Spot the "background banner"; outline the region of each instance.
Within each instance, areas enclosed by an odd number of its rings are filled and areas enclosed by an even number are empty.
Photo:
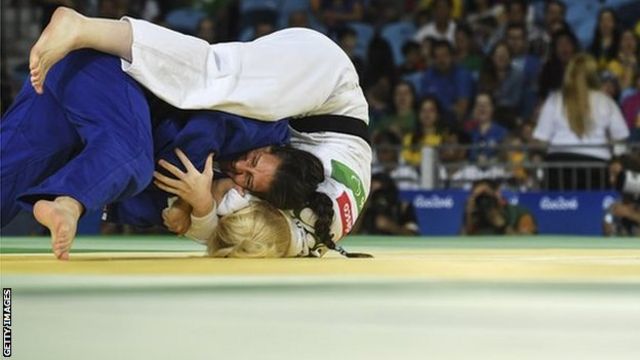
[[[502,196],[512,204],[518,204],[527,208],[534,216],[540,234],[593,235],[602,235],[603,231],[602,225],[606,209],[620,197],[616,192],[608,191],[570,192],[529,192],[523,193],[503,191]],[[460,233],[465,205],[469,192],[464,190],[441,190],[439,191],[407,191],[401,192],[401,199],[413,203],[422,235],[456,235]]]

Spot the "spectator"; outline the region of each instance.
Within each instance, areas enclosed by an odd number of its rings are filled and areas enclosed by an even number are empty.
[[[636,237],[640,236],[640,202],[639,200],[625,194],[622,199],[612,204],[605,216],[605,235],[610,236],[629,236]]]
[[[418,227],[414,207],[410,204],[400,200],[398,189],[393,180],[388,175],[380,173],[374,174],[371,181],[371,195],[365,206],[363,213],[362,220],[361,232],[366,234],[385,235],[418,235]]]
[[[597,167],[586,167],[578,169],[550,169],[548,175],[548,187],[553,190],[573,188],[577,189],[600,188],[606,187],[602,180],[602,167],[612,157],[607,145],[609,141],[623,141],[630,135],[616,102],[600,91],[597,73],[597,65],[593,57],[585,54],[579,54],[572,59],[567,68],[560,91],[549,96],[543,105],[534,134],[536,139],[550,146],[546,160],[552,162],[594,162],[604,164]]]
[[[533,185],[530,181],[530,177],[524,165],[528,154],[525,150],[523,141],[519,136],[511,135],[507,135],[503,141],[503,145],[506,147],[501,155],[501,161],[506,164],[506,168],[510,174],[510,180],[516,187],[516,189],[524,189],[522,190],[530,189]]]
[[[455,41],[455,34],[456,24],[451,15],[452,7],[452,0],[434,0],[432,5],[433,11],[433,20],[422,27],[417,31],[414,37],[416,41],[420,42],[426,38],[429,37],[439,40],[448,41],[452,46]]]
[[[300,11],[294,11],[289,15],[288,22],[288,27],[296,27],[311,28],[311,27],[308,15],[306,11],[298,10]]]
[[[275,22],[273,19],[266,17],[256,17],[255,22],[253,27],[254,29],[254,33],[253,40],[270,34],[275,31]]]
[[[522,118],[523,92],[526,84],[523,73],[516,69],[511,64],[511,56],[508,46],[503,42],[499,42],[495,47],[490,54],[490,58],[485,63],[479,79],[479,90],[489,93],[496,101],[496,114],[499,117],[500,123],[511,129],[515,128],[518,122],[517,117]]]
[[[214,20],[210,18],[206,17],[201,20],[197,26],[196,36],[206,41],[211,44],[217,43],[217,37],[216,24]]]
[[[473,81],[470,73],[455,63],[453,58],[452,47],[448,42],[435,40],[433,44],[432,50],[434,61],[433,66],[428,69],[423,75],[421,79],[420,96],[435,95],[438,99],[450,121],[457,122],[462,120],[467,113],[473,88]]]
[[[622,198],[611,205],[608,210],[605,216],[604,227],[604,233],[609,236],[613,235],[620,236],[640,236],[640,198],[637,193],[626,187],[624,184],[630,180],[626,177],[634,177],[640,174],[640,157],[624,156],[619,158],[613,159],[609,165],[609,177],[610,185],[620,191]]]
[[[127,15],[128,9],[128,1],[118,0],[102,0],[99,2],[98,15],[100,17],[111,18],[116,19],[120,18],[125,15]],[[75,1],[66,1],[72,3]]]
[[[542,68],[538,82],[539,96],[541,100],[545,99],[551,92],[559,89],[562,83],[565,68],[571,59],[579,50],[579,44],[577,39],[570,29],[565,29],[554,33],[551,43],[551,53]]]
[[[635,78],[636,74],[640,73],[639,50],[638,39],[630,28],[621,33],[619,50],[617,56],[608,63],[607,68],[610,71],[619,79],[620,87],[623,91],[634,86],[633,82]]]
[[[522,206],[509,204],[500,195],[496,184],[490,181],[482,180],[475,183],[472,188],[465,209],[463,224],[462,234],[469,235],[531,235],[537,233],[537,226],[534,217],[528,209]]]
[[[532,51],[542,57],[549,55],[551,42],[552,42],[553,34],[563,28],[569,28],[566,24],[566,6],[562,1],[556,0],[546,0],[544,8],[543,27],[541,36],[538,41],[532,41]]]
[[[508,133],[506,129],[495,123],[493,119],[494,111],[494,102],[492,97],[489,93],[481,92],[476,96],[473,111],[473,118],[471,124],[476,123],[470,133],[473,147],[470,153],[470,159],[474,161],[478,160],[480,156],[489,159],[494,158],[497,154],[495,147],[503,142]]]
[[[494,48],[496,43],[503,40],[505,37],[508,24],[515,23],[525,24],[529,38],[526,40],[534,40],[540,38],[542,34],[541,30],[536,27],[530,20],[527,1],[523,0],[507,0],[505,3],[505,15],[502,20],[500,26],[495,31],[489,44],[488,43],[490,49]]]
[[[529,53],[526,31],[526,29],[524,25],[520,23],[513,23],[508,25],[506,33],[506,42],[512,57],[512,66],[517,70],[523,73],[527,87],[537,85],[536,82],[540,68],[540,58],[537,56]]]
[[[348,23],[362,21],[364,16],[364,7],[363,0],[311,0],[311,7],[316,15],[329,29],[329,34],[332,34],[343,27]]]
[[[425,70],[429,68],[433,63],[433,50],[432,52],[434,39],[429,37],[423,39],[420,45],[421,56],[425,66]]]
[[[402,51],[404,58],[404,63],[400,66],[399,71],[400,75],[408,75],[423,71],[426,69],[426,59],[422,57],[421,49],[421,45],[414,41],[407,41],[402,47]]]
[[[604,71],[599,74],[600,80],[600,90],[605,94],[615,101],[619,98],[620,92],[620,86],[618,80],[614,74],[608,71]]]
[[[402,137],[403,135],[412,131],[416,125],[416,115],[414,109],[416,100],[414,87],[411,83],[404,81],[400,81],[394,86],[393,95],[393,100],[392,113],[384,117],[377,123],[370,127],[374,134],[382,130],[390,130]]]
[[[469,24],[473,31],[474,37],[474,42],[483,50],[490,47],[490,43],[498,25],[498,19],[504,11],[504,7],[502,4],[488,0],[474,0],[468,4],[468,14],[465,21]]]
[[[366,88],[365,94],[369,107],[369,113],[371,128],[373,130],[379,127],[377,124],[381,122],[387,116],[390,111],[390,103],[391,85],[389,77],[379,77],[376,83]]]
[[[442,141],[442,136],[443,132],[439,121],[441,114],[440,106],[436,98],[432,96],[427,96],[420,101],[419,108],[418,120],[415,126],[415,131],[404,136],[403,141],[403,149],[402,156],[406,163],[415,166],[420,166],[422,157],[422,149],[424,146],[435,147],[440,145]]]
[[[442,163],[454,163],[466,160],[467,152],[464,146],[471,144],[470,143],[470,139],[467,133],[461,130],[455,129],[451,131],[444,132],[442,136],[441,146],[439,149],[439,158]]]
[[[522,92],[523,93],[520,114],[525,119],[529,119],[537,102],[537,81],[540,70],[541,64],[540,58],[536,55],[529,53],[529,51],[525,26],[523,24],[513,23],[507,26],[506,37],[506,42],[512,56],[512,67],[523,74],[525,83]]]
[[[455,34],[455,44],[456,42],[455,52],[456,60],[459,65],[467,70],[475,77],[476,79],[482,66],[483,59],[482,58],[473,39],[472,32],[469,26],[465,24],[459,24],[456,29]]]
[[[640,127],[640,74],[637,74],[635,80],[635,89],[628,89],[627,95],[623,99],[621,103],[621,107],[628,127],[631,130],[635,130],[637,132]]]
[[[466,146],[470,144],[470,142],[468,134],[462,130],[455,130],[444,132],[442,139],[442,143],[438,150],[440,165],[438,170],[439,174],[438,174],[440,181],[446,185],[446,187],[452,187],[453,174],[456,174],[464,165],[467,154]]]
[[[599,70],[604,70],[607,66],[609,62],[617,56],[620,38],[620,31],[618,21],[616,15],[612,9],[605,8],[601,10],[598,16],[598,21],[594,33],[593,40],[590,47],[590,52],[597,60]]]
[[[356,53],[357,37],[357,33],[352,29],[348,27],[344,27],[337,31],[337,36],[338,44],[349,57],[355,67],[359,77],[363,77],[364,71],[365,63],[363,59],[359,57]]]
[[[393,58],[392,50],[387,41],[378,34],[376,34],[371,41],[367,53],[367,63],[365,69],[365,76],[359,80],[364,89],[376,85],[381,81],[385,81],[389,86],[394,80],[397,74],[397,70]]]
[[[373,142],[375,150],[375,160],[372,169],[372,173],[384,173],[390,176],[401,190],[406,190],[417,189],[419,186],[419,176],[417,172],[413,167],[400,163],[400,153],[401,141],[397,134],[390,131],[382,131],[374,137]]]

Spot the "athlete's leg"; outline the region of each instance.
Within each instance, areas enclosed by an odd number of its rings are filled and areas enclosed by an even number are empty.
[[[48,67],[68,51],[83,47],[93,48],[120,57],[130,63],[122,65],[125,71],[158,96],[174,106],[185,109],[215,109],[255,119],[271,121],[306,114],[335,114],[367,119],[367,105],[359,85],[358,77],[348,56],[332,41],[320,33],[307,29],[286,29],[247,43],[226,43],[211,45],[200,39],[175,32],[147,22],[134,19],[123,21],[85,18],[67,9],[58,12],[32,51],[31,62],[34,84],[37,88],[41,87]],[[63,32],[75,29],[71,40]]]
[[[120,57],[124,59],[131,59],[131,47],[132,37],[131,28],[128,22],[107,19],[87,18],[68,8],[60,7],[54,13],[49,24],[45,29],[31,51],[29,60],[32,84],[38,93],[42,93],[45,79],[49,69],[71,51],[83,48],[90,48]]]
[[[109,203],[132,196],[141,191],[150,183],[153,171],[153,154],[151,136],[151,125],[147,103],[138,85],[119,69],[119,59],[90,51],[81,51],[69,55],[63,68],[55,67],[45,88],[45,95],[50,93],[64,107],[68,120],[77,131],[84,145],[81,152],[44,181],[21,194],[18,200],[26,206],[36,205],[33,209],[37,219],[51,230],[54,250],[59,258],[66,258],[74,237],[78,218],[82,210],[97,210]]]
[[[83,146],[82,142],[75,129],[67,120],[64,110],[50,93],[39,97],[27,81],[13,103],[0,122],[0,191],[1,197],[0,202],[1,212],[0,227],[8,224],[22,208],[17,201],[18,195],[30,188],[40,183],[69,161]]]

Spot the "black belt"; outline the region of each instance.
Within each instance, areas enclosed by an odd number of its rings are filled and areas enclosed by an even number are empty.
[[[367,124],[363,120],[346,116],[338,115],[314,115],[290,120],[289,123],[292,128],[299,132],[313,133],[316,132],[335,132],[355,136],[360,138],[371,145],[369,137],[370,137]]]

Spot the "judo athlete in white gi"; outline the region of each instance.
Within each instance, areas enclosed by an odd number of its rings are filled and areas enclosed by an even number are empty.
[[[369,194],[371,173],[371,149],[367,140],[368,106],[360,87],[355,69],[348,57],[336,44],[320,33],[307,29],[286,29],[247,43],[224,43],[211,45],[200,39],[180,34],[146,22],[129,18],[120,21],[87,18],[67,8],[59,8],[31,52],[30,63],[32,83],[36,91],[41,91],[48,69],[69,51],[81,48],[91,48],[123,58],[122,69],[160,98],[174,106],[185,109],[214,109],[266,121],[293,117],[291,145],[317,156],[324,168],[324,180],[317,186],[317,191],[328,196],[332,214],[328,230],[334,243],[350,232]],[[227,174],[238,184],[256,193],[269,189],[268,181],[262,181],[273,169],[252,173],[250,169],[240,169],[232,165]],[[319,219],[323,217],[305,208],[291,213],[318,235]],[[256,183],[264,185],[261,189],[251,188]],[[309,199],[297,199],[302,205]]]

